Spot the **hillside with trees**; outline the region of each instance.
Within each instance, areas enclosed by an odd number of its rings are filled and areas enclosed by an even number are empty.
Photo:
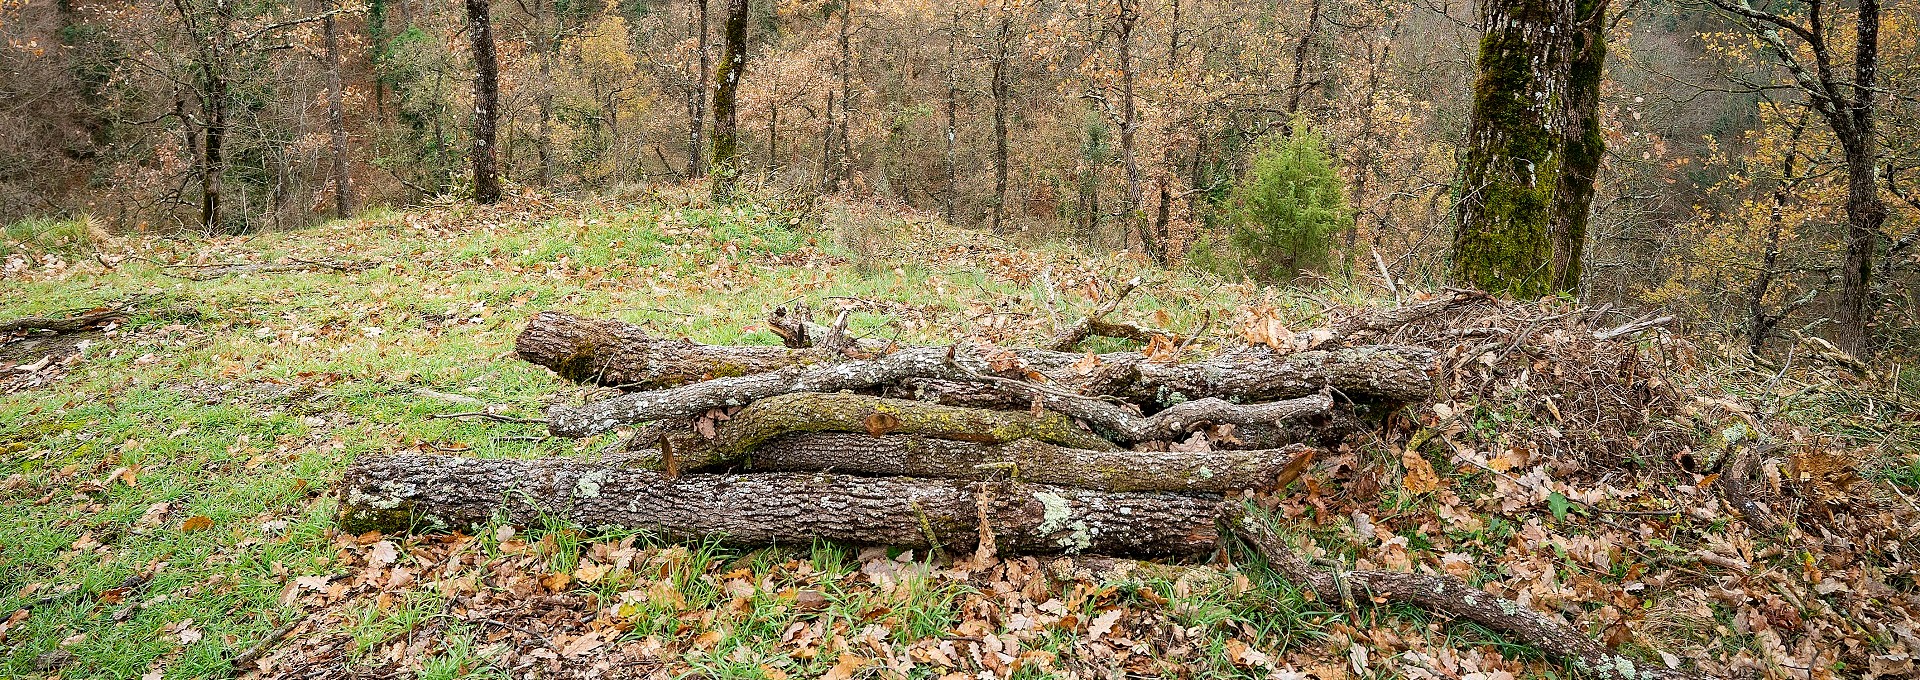
[[[982,0],[943,4],[903,0],[0,0],[0,676],[41,678],[630,677],[827,678],[1920,678],[1920,223],[1920,4],[1913,0]]]

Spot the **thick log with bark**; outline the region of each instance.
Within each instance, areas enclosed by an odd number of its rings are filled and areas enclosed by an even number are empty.
[[[985,444],[914,435],[869,436],[865,434],[835,433],[784,436],[751,453],[751,468],[757,471],[837,471],[876,475],[987,480],[1005,479],[1116,492],[1141,491],[1185,491],[1227,493],[1243,490],[1271,488],[1290,462],[1315,450],[1305,445],[1269,450],[1182,452],[1154,452],[1074,449],[1026,439],[999,444]]]
[[[759,445],[783,435],[816,432],[867,432],[870,437],[892,433],[917,434],[989,444],[999,444],[1029,438],[1056,445],[1097,450],[1113,450],[1118,447],[1056,413],[1037,415],[1022,411],[1002,411],[956,407],[846,393],[806,393],[780,395],[755,401],[719,426],[712,440],[702,440],[694,434],[671,444],[675,470],[689,471],[736,462]]]
[[[528,523],[549,515],[587,527],[645,529],[672,538],[715,536],[739,545],[806,544],[819,539],[856,543],[972,550],[986,520],[1000,552],[1073,552],[1141,556],[1190,556],[1206,553],[1215,546],[1220,496],[1204,494],[1111,493],[1055,486],[813,473],[666,476],[613,459],[488,460],[436,455],[402,455],[363,459],[347,470],[342,487],[342,529],[357,532],[425,527],[441,530],[466,529],[485,524],[501,511],[513,522]]]
[[[1262,519],[1235,508],[1222,516],[1226,528],[1261,554],[1276,573],[1315,594],[1320,599],[1353,607],[1356,600],[1398,601],[1453,617],[1467,620],[1536,647],[1586,673],[1612,680],[1697,680],[1705,676],[1690,671],[1639,662],[1615,653],[1561,620],[1505,598],[1492,595],[1455,577],[1385,571],[1333,571],[1314,568]]]
[[[683,339],[654,338],[637,325],[609,319],[590,319],[557,312],[543,312],[533,317],[515,341],[515,353],[526,361],[552,369],[562,377],[580,383],[653,389],[677,386],[714,378],[749,375],[792,366],[823,363],[832,357],[826,351],[765,346],[719,346],[699,344]]]
[[[1279,400],[1312,395],[1327,387],[1349,399],[1395,402],[1417,401],[1431,393],[1433,383],[1427,372],[1436,354],[1430,349],[1397,345],[1362,346],[1282,353],[1256,346],[1197,362],[1174,364],[1152,362],[1139,352],[1097,354],[1089,370],[1085,354],[1044,350],[984,348],[972,372],[937,371],[905,374],[860,388],[915,379],[966,380],[989,365],[1009,365],[1039,373],[1055,386],[1092,395],[1113,395],[1164,406],[1188,400],[1217,397],[1239,402]],[[713,346],[650,337],[637,327],[617,321],[585,319],[561,313],[547,312],[536,315],[516,342],[516,352],[525,360],[550,368],[571,380],[659,389],[708,378],[746,376],[797,366],[811,366],[839,358],[830,351],[756,346]],[[906,347],[898,352],[946,353],[948,348]],[[879,350],[855,342],[858,351]]]

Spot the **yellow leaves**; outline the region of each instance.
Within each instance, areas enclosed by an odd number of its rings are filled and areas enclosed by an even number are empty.
[[[182,523],[180,531],[188,533],[206,530],[211,528],[214,524],[212,518],[202,515],[196,515],[189,518]]]

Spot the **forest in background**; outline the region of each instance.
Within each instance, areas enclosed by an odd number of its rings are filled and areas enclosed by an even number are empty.
[[[469,160],[475,129],[473,26],[489,25],[498,65],[497,166],[510,191],[627,195],[708,175],[728,17],[742,14],[744,69],[738,69],[738,159],[725,174],[766,199],[866,201],[1033,239],[1071,240],[1093,250],[1134,250],[1163,265],[1215,259],[1227,238],[1226,203],[1263,137],[1299,127],[1318,135],[1339,177],[1351,217],[1312,276],[1391,276],[1429,283],[1444,281],[1462,186],[1460,166],[1482,37],[1474,3],[1419,0],[1304,0],[1292,3],[1189,0],[782,2],[535,0],[504,2],[184,0],[3,0],[0,12],[0,214],[16,233],[61,217],[120,231],[245,231],[297,227],[373,205],[413,205],[475,193]],[[1605,146],[1577,293],[1590,304],[1661,305],[1761,346],[1766,339],[1825,333],[1849,259],[1848,153],[1822,113],[1826,96],[1796,79],[1803,64],[1848,85],[1859,15],[1878,15],[1876,126],[1869,129],[1873,184],[1886,214],[1869,246],[1874,347],[1913,346],[1920,134],[1920,13],[1912,0],[1835,4],[1795,1],[1763,3],[1621,2],[1605,18],[1608,54],[1598,109]],[[1794,19],[1815,41],[1754,16]]]

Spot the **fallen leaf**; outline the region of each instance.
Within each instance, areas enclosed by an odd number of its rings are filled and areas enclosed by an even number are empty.
[[[1406,471],[1403,481],[1403,486],[1408,492],[1418,494],[1431,492],[1437,490],[1441,484],[1437,474],[1430,463],[1414,449],[1408,448],[1402,452],[1402,464]]]
[[[211,528],[213,525],[211,518],[203,515],[195,515],[184,521],[180,527],[180,531],[185,532],[193,532],[205,530]]]
[[[834,666],[822,676],[822,680],[851,680],[870,660],[857,655],[843,652]]]
[[[383,568],[392,564],[397,560],[397,548],[391,541],[382,540],[372,545],[368,554],[368,565],[375,568]]]

